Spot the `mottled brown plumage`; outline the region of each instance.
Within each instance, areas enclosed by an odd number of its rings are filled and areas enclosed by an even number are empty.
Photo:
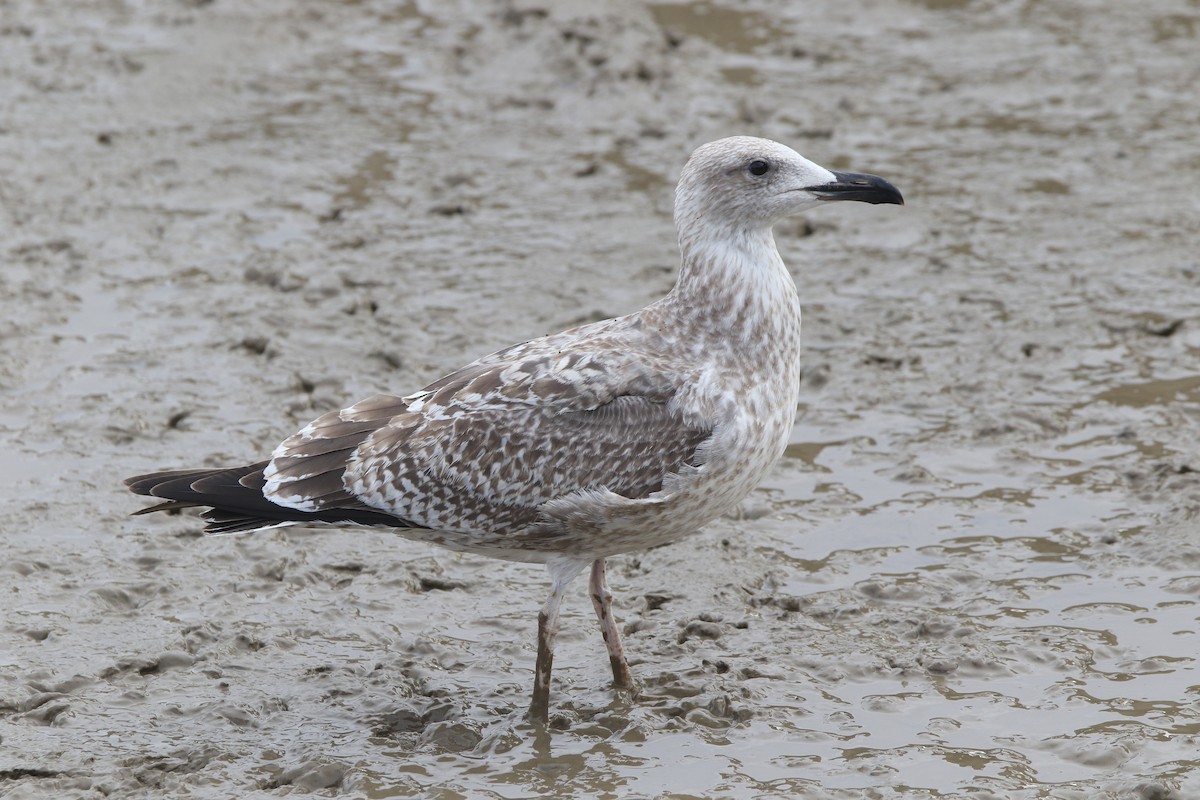
[[[629,686],[630,677],[612,615],[603,561],[609,555],[676,541],[738,504],[782,455],[795,416],[800,374],[800,303],[793,282],[775,247],[771,229],[778,220],[826,200],[902,203],[897,190],[875,176],[831,172],[768,140],[734,137],[699,147],[683,170],[676,195],[676,218],[682,255],[681,273],[672,293],[641,311],[506,348],[461,368],[410,396],[379,395],[319,418],[280,444],[266,462],[228,470],[196,470],[140,475],[126,482],[134,492],[168,500],[145,511],[203,505],[210,532],[232,532],[308,522],[385,525],[408,537],[500,558],[547,563],[554,587],[539,617],[539,646],[532,716],[545,720],[558,607],[566,584],[591,562],[591,590],[618,686]]]

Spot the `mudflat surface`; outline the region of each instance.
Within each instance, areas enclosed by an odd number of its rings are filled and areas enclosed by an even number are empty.
[[[1200,6],[1193,0],[1126,3],[933,0],[720,4],[180,2],[0,0],[0,543],[0,796],[7,798],[452,797],[1165,798],[1200,797],[1200,153]],[[319,413],[379,391],[408,391],[495,347],[642,306],[671,287],[676,256],[669,207],[676,172],[696,144],[738,132],[775,137],[829,167],[882,173],[905,191],[908,207],[824,207],[776,231],[806,304],[803,402],[787,457],[737,514],[674,546],[614,559],[610,576],[641,696],[615,695],[582,582],[565,604],[550,733],[523,722],[533,668],[535,614],[548,588],[541,569],[437,551],[386,533],[331,529],[203,539],[194,517],[138,517],[119,479],[148,469],[246,462]]]

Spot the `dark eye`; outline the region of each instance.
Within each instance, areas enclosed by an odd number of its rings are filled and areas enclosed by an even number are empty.
[[[754,160],[749,164],[748,168],[751,174],[755,176],[761,176],[768,172],[771,166],[765,161],[761,160]]]

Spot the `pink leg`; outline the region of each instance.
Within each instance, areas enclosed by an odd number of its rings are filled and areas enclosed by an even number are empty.
[[[535,680],[529,716],[535,722],[547,723],[548,716],[550,684],[554,653],[554,644],[558,629],[559,613],[565,587],[556,581],[553,585],[552,591],[547,601],[539,613],[538,620],[538,651],[535,669]]]
[[[589,588],[592,601],[609,655],[615,687],[628,689],[633,687],[633,681],[620,639],[619,632],[612,614],[612,595],[607,584],[604,559],[596,559],[592,565]]]

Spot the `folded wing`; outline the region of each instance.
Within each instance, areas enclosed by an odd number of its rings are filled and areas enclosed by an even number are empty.
[[[380,396],[323,417],[282,443],[265,471],[267,499],[294,509],[317,513],[334,508],[371,509],[424,528],[496,534],[517,530],[536,520],[542,503],[582,490],[605,489],[631,499],[643,498],[662,488],[665,477],[698,465],[696,452],[712,430],[686,421],[671,409],[671,392],[647,385],[599,354],[559,356],[533,354],[519,360],[472,364],[404,400]]]

